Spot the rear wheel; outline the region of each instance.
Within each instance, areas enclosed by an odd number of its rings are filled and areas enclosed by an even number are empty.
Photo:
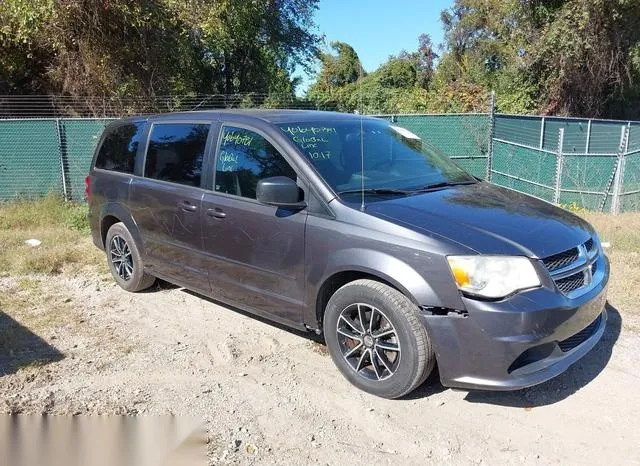
[[[145,274],[142,259],[130,233],[123,223],[119,222],[111,226],[108,231],[106,236],[105,247],[108,261],[111,272],[115,280],[119,286],[128,291],[133,292],[141,291],[150,287],[155,283],[156,278],[146,273]]]
[[[410,300],[397,290],[385,284],[372,280],[356,280],[340,288],[330,299],[325,312],[323,328],[326,343],[333,360],[341,372],[353,385],[372,394],[386,398],[398,398],[410,392],[424,382],[434,367],[435,358],[426,330],[419,320],[418,309]]]

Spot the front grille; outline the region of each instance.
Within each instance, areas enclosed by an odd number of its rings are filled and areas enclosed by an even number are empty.
[[[588,326],[579,332],[568,338],[562,341],[558,342],[558,345],[563,352],[567,352],[575,348],[590,338],[595,332],[600,323],[602,316],[600,315],[597,319]]]
[[[543,264],[562,293],[568,294],[581,288],[585,288],[592,283],[592,279],[597,269],[598,252],[596,248],[596,244],[593,238],[589,238],[587,241],[575,247],[562,252],[542,259]]]
[[[547,269],[551,272],[565,267],[569,265],[578,260],[579,256],[579,252],[577,247],[548,257],[543,259],[543,263]]]
[[[594,242],[592,238],[591,238],[586,242],[584,244],[585,248],[587,252],[591,252],[594,246]]]
[[[580,288],[585,285],[585,279],[584,274],[582,271],[568,277],[556,280],[556,284],[558,288],[565,294]]]

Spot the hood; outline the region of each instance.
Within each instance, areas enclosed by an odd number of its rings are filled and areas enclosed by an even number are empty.
[[[423,233],[446,238],[482,254],[514,254],[541,258],[564,251],[588,240],[593,234],[593,228],[580,217],[541,200],[484,182],[474,184],[454,186],[440,190],[402,197],[381,197],[365,206],[367,213]]]

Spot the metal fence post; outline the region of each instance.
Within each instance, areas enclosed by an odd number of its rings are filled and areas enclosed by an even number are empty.
[[[492,91],[490,97],[489,129],[488,148],[486,174],[486,181],[491,182],[492,174],[492,170],[493,148],[494,146],[493,141],[495,133],[495,91]]]
[[[543,149],[544,141],[544,134],[546,121],[544,115],[541,120],[541,128],[539,142],[539,149]]]
[[[564,127],[559,130],[558,144],[556,156],[556,165],[555,184],[555,188],[553,200],[554,204],[559,204],[560,199],[561,187],[562,183],[563,161],[563,155],[564,133]]]
[[[64,142],[63,129],[62,124],[59,118],[56,118],[56,131],[61,174],[63,192],[64,200],[67,201],[69,200],[68,195],[66,177],[66,165],[65,158],[66,149],[64,146]]]
[[[624,175],[624,171],[626,159],[625,155],[628,150],[629,134],[630,129],[629,125],[621,127],[621,134],[619,150],[617,157],[615,174],[613,182],[613,190],[611,208],[611,214],[618,214],[620,211],[620,201],[622,190],[622,184]]]

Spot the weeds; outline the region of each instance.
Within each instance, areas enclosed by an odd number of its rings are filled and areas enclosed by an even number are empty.
[[[93,245],[90,239],[86,205],[66,203],[58,196],[49,196],[39,200],[22,201],[0,204],[0,276],[14,275],[18,278],[21,291],[38,295],[38,278],[33,278],[33,274],[55,275],[63,272],[84,270],[94,275],[98,271],[104,277],[108,276],[104,254]],[[612,270],[609,292],[612,304],[620,310],[625,318],[625,326],[640,328],[640,308],[637,297],[637,291],[640,287],[640,214],[627,213],[614,216],[607,214],[577,211],[595,227],[603,241],[611,244],[605,253],[610,257]],[[38,248],[30,248],[23,242],[31,238],[37,239],[43,242]],[[573,210],[578,210],[571,206],[564,206]]]
[[[19,229],[24,230],[36,228],[46,228],[54,226],[69,228],[78,231],[89,232],[89,226],[87,218],[88,208],[85,204],[66,202],[58,195],[51,194],[43,198],[34,200],[21,200],[0,204],[0,230],[13,229]]]
[[[602,241],[611,243],[611,251],[640,253],[640,214],[634,213],[625,213],[617,215],[604,214],[600,213],[589,213],[582,216],[596,228]]]
[[[58,196],[51,195],[39,200],[22,200],[0,205],[0,274],[23,274],[34,273],[57,274],[69,268],[80,268],[104,264],[104,257],[90,240],[86,205],[74,204],[65,202]],[[42,242],[38,248],[31,248],[25,244],[25,240],[34,238]]]

